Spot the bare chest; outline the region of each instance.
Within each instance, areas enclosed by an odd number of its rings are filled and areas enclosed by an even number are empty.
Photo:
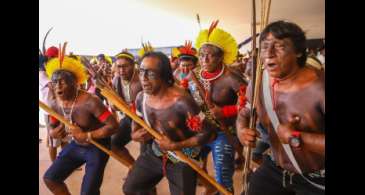
[[[61,108],[60,107],[58,112],[63,115],[66,119],[73,123],[77,125],[82,129],[86,131],[88,131],[99,127],[102,125],[94,115],[83,106],[75,105],[75,106],[71,111],[71,108],[65,108],[63,109]]]
[[[228,79],[221,77],[223,78],[218,78],[217,80],[211,81],[210,82],[202,81],[204,86],[206,89],[206,91],[209,91],[210,97],[213,102],[220,106],[231,104],[235,104],[237,99],[237,95],[233,89],[232,86],[228,80]]]
[[[281,124],[285,124],[289,122],[290,118],[296,116],[300,118],[300,122],[296,128],[304,131],[313,132],[320,130],[324,130],[324,114],[323,109],[321,106],[319,94],[315,91],[310,88],[306,88],[295,92],[288,93],[272,91],[272,103]],[[270,121],[263,107],[263,99],[261,96],[261,105],[259,111],[261,116],[264,120],[263,122],[267,124],[265,125],[269,127]]]

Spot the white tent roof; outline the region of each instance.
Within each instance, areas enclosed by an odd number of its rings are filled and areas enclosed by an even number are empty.
[[[216,19],[220,20],[219,26],[232,34],[239,43],[250,36],[251,0],[186,0],[182,1],[172,0],[105,0],[101,1],[95,0],[40,0],[40,12],[39,43],[41,47],[43,36],[50,27],[54,27],[47,41],[47,46],[54,45],[64,41],[69,41],[69,51],[74,51],[75,54],[85,54],[94,55],[100,53],[106,53],[113,56],[124,48],[138,48],[142,39],[151,42],[153,46],[158,47],[180,45],[186,40],[194,40],[199,30],[195,15],[199,13],[201,20],[202,28],[208,28],[211,22]],[[285,19],[299,24],[307,34],[307,38],[323,38],[325,30],[325,2],[321,0],[272,0],[270,16],[270,21]],[[260,20],[260,1],[257,0],[257,21]]]

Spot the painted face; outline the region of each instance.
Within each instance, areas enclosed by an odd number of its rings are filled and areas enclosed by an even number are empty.
[[[118,58],[116,61],[116,67],[119,74],[122,78],[123,80],[130,81],[132,77],[134,70],[134,64],[133,64],[128,60],[124,58]]]
[[[158,68],[159,59],[154,57],[146,57],[142,60],[141,65],[139,71],[139,76],[142,86],[143,91],[147,94],[148,94],[152,95],[157,93],[160,89],[163,81],[160,78],[160,76]]]
[[[187,74],[188,74],[190,70],[194,69],[194,65],[195,66],[192,60],[180,60],[179,66],[179,70],[180,69],[182,73]]]
[[[65,71],[58,71],[53,74],[51,79],[52,83],[52,87],[57,98],[61,99],[62,100],[67,100],[71,98],[74,92],[74,91],[77,87],[76,79],[72,73]]]
[[[219,56],[219,53],[217,52],[219,48],[216,47],[212,45],[204,45],[200,48],[199,53],[199,61],[204,71],[213,72],[218,68],[221,66],[223,60],[223,56]]]
[[[297,63],[297,58],[301,55],[296,53],[292,42],[289,38],[279,39],[275,38],[270,32],[265,39],[261,43],[261,48],[260,55],[262,60],[265,67],[268,71],[271,77],[278,78],[285,78],[289,74],[290,74],[293,69],[297,67],[294,66],[299,66]]]

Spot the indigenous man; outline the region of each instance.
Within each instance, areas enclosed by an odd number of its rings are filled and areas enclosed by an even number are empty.
[[[103,78],[111,85],[112,80],[111,65],[111,59],[103,54],[99,54],[97,57],[96,74],[101,77]],[[108,105],[108,103],[104,96],[101,94],[100,89],[96,88],[95,91],[95,95],[96,95],[104,102],[105,100],[105,104]]]
[[[231,35],[223,30],[216,27],[218,22],[214,22],[208,30],[202,30],[199,34],[196,41],[196,47],[199,51],[199,62],[201,67],[196,84],[201,87],[196,88],[200,90],[201,100],[197,99],[209,118],[216,126],[219,131],[217,138],[212,143],[208,144],[208,151],[211,150],[213,158],[215,170],[215,176],[216,180],[230,191],[234,193],[233,185],[234,163],[235,148],[240,149],[240,144],[238,140],[235,136],[235,121],[237,116],[237,112],[240,106],[244,105],[244,100],[246,84],[242,78],[232,72],[227,66],[233,63],[236,58],[237,52],[237,43]]]
[[[192,47],[192,45],[191,41],[187,41],[184,46],[177,48],[177,54],[176,52],[177,57],[177,61],[178,67],[173,73],[176,80],[179,82],[180,86],[186,89],[189,87],[195,87],[195,86],[191,78],[191,74],[189,74],[192,70],[196,68],[197,63],[198,59],[196,55],[197,55],[197,53],[196,49]],[[188,90],[192,92],[197,90]]]
[[[76,127],[68,129],[61,123],[52,117],[50,117],[51,131],[51,136],[55,138],[63,138],[69,134],[72,136],[72,141],[64,148],[56,159],[46,172],[43,179],[46,185],[52,193],[59,195],[68,195],[70,194],[64,181],[75,169],[86,163],[85,175],[84,175],[80,194],[85,195],[100,195],[99,189],[102,183],[105,166],[109,158],[107,154],[88,142],[89,140],[93,139],[105,147],[110,148],[110,136],[114,133],[118,126],[116,119],[111,114],[97,97],[79,89],[78,86],[86,81],[86,73],[84,67],[80,61],[61,54],[59,58],[50,60],[46,65],[46,71],[48,76],[51,80],[56,98],[51,104],[51,108],[61,114]]]
[[[113,88],[126,103],[129,104],[132,111],[135,111],[135,107],[134,103],[137,95],[142,89],[139,79],[138,75],[138,71],[135,66],[134,56],[127,51],[123,51],[116,56],[115,69],[118,74],[113,79]],[[134,164],[134,159],[129,152],[124,146],[131,141],[131,124],[132,120],[127,116],[120,112],[119,111],[121,118],[119,125],[119,129],[117,133],[112,136],[112,146],[111,144],[112,151],[126,159],[130,164]]]
[[[248,194],[252,195],[267,194],[275,195],[298,194],[324,194],[325,166],[325,131],[324,127],[325,117],[325,96],[324,73],[304,65],[307,57],[306,50],[306,39],[304,33],[300,27],[293,23],[282,21],[270,23],[263,31],[260,38],[261,51],[260,56],[265,68],[260,88],[257,109],[258,118],[263,127],[267,129],[273,157],[265,156],[263,163],[249,178]],[[250,110],[244,107],[240,112],[237,121],[237,130],[241,143],[254,148],[256,139],[259,134],[257,130],[248,128]],[[250,85],[247,91],[251,92]]]
[[[162,133],[163,138],[160,140],[154,140],[141,155],[137,159],[126,180],[123,187],[123,192],[128,195],[133,194],[146,194],[151,189],[165,176],[168,180],[171,194],[195,194],[196,180],[196,172],[188,165],[180,161],[170,153],[165,153],[168,151],[180,150],[191,158],[197,158],[200,152],[200,146],[215,138],[215,134],[212,130],[212,126],[204,119],[204,115],[196,104],[191,96],[184,90],[175,85],[171,67],[167,56],[160,52],[148,52],[142,58],[141,66],[139,70],[139,75],[143,90],[143,92],[139,93],[136,100],[137,114],[142,117],[148,125]],[[152,139],[147,131],[133,122],[132,125],[132,139],[136,141],[143,142]]]
[[[52,84],[45,71],[45,63],[53,58],[57,57],[59,51],[57,47],[51,46],[46,51],[43,57],[44,57],[40,65],[39,74],[39,81],[40,99],[45,103],[48,105],[53,98],[54,100],[54,95],[52,89]],[[46,124],[47,132],[47,144],[49,151],[50,158],[53,163],[56,158],[57,154],[57,147],[62,146],[60,147],[64,147],[67,143],[67,141],[60,139],[53,138],[50,136],[49,119],[47,114],[44,115],[44,120]]]

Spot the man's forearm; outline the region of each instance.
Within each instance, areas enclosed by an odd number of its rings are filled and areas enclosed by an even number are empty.
[[[206,144],[214,134],[213,132],[203,132],[194,136],[182,141],[176,142],[176,150],[181,150],[182,148],[191,147],[200,146]]]
[[[90,132],[91,134],[91,138],[96,139],[100,139],[104,138],[109,137],[117,132],[118,128],[118,126],[117,121],[111,116],[107,118],[105,122],[104,120],[105,125],[101,127]]]
[[[242,109],[238,114],[236,122],[236,128],[237,130],[241,129],[246,128],[249,126],[250,112],[251,111],[247,108],[242,108]]]
[[[104,138],[109,137],[115,133],[117,132],[117,128],[113,128],[112,126],[108,125],[104,125],[104,126],[95,130],[91,131],[90,130],[91,136],[94,139],[100,139]]]

